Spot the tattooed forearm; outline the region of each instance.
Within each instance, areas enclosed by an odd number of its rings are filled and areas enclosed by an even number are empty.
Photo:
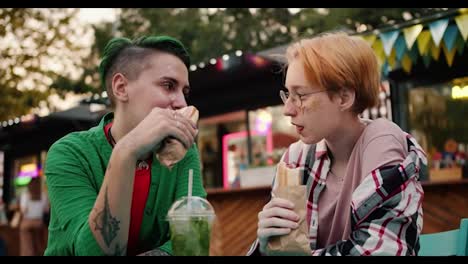
[[[121,248],[119,243],[116,243],[115,247],[114,252],[113,252],[108,256],[125,256],[126,254],[126,246],[122,247]]]
[[[107,246],[109,247],[114,239],[117,235],[117,233],[120,229],[119,224],[121,222],[116,219],[118,218],[113,217],[111,213],[108,198],[108,190],[106,186],[104,206],[104,209],[98,213],[94,219],[95,226],[95,230],[99,230]],[[116,251],[120,249],[118,243],[116,246]]]
[[[159,249],[154,249],[140,254],[137,256],[171,256],[168,253]]]

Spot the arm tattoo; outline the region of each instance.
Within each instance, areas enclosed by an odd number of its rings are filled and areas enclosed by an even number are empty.
[[[152,249],[154,250],[147,251],[138,255],[139,256],[169,256],[171,255],[166,252],[162,250],[158,249]]]
[[[125,256],[126,254],[126,246],[121,248],[119,243],[116,243],[115,247],[114,252],[109,255],[112,256]]]
[[[105,200],[104,209],[96,215],[94,220],[95,224],[95,230],[99,230],[104,240],[108,247],[110,247],[110,245],[113,240],[117,235],[117,231],[120,230],[119,223],[121,222],[117,220],[117,218],[112,216],[110,209],[108,198],[107,186],[106,185]],[[116,246],[116,253],[120,249],[118,243]]]

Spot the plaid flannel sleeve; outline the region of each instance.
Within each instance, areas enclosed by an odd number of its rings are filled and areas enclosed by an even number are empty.
[[[419,249],[419,235],[422,229],[422,204],[424,193],[418,178],[421,173],[426,173],[425,168],[421,168],[421,163],[417,151],[412,151],[403,163],[396,166],[377,169],[371,172],[353,194],[351,215],[352,221],[352,231],[348,240],[340,241],[333,245],[312,251],[312,255],[416,255]]]

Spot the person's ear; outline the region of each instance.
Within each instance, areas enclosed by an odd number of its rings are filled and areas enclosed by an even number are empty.
[[[355,91],[350,89],[344,88],[346,89],[341,89],[338,95],[340,100],[339,99],[339,103],[340,111],[343,111],[351,109],[354,104],[356,95]]]
[[[124,75],[120,73],[116,73],[113,77],[112,80],[112,89],[114,96],[116,100],[124,102],[128,101],[128,90],[127,92],[128,86],[128,80]]]

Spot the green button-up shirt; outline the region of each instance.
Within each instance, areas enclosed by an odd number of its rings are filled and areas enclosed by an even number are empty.
[[[70,133],[53,144],[48,153],[45,168],[46,181],[51,207],[51,216],[49,228],[48,244],[44,255],[104,255],[89,227],[88,217],[93,207],[103,181],[108,162],[112,152],[112,148],[104,135],[104,126],[113,120],[113,112],[104,116],[98,125],[86,131]],[[151,170],[151,184],[144,212],[140,233],[140,246],[145,250],[158,248],[171,254],[170,231],[166,218],[168,210],[175,200],[187,195],[188,187],[188,170],[193,168],[193,195],[197,196],[206,197],[206,193],[203,187],[200,172],[200,163],[199,154],[195,143],[189,150],[183,160],[179,162],[170,170],[160,164],[158,160],[154,157]],[[133,187],[129,186],[128,191],[132,193]]]

